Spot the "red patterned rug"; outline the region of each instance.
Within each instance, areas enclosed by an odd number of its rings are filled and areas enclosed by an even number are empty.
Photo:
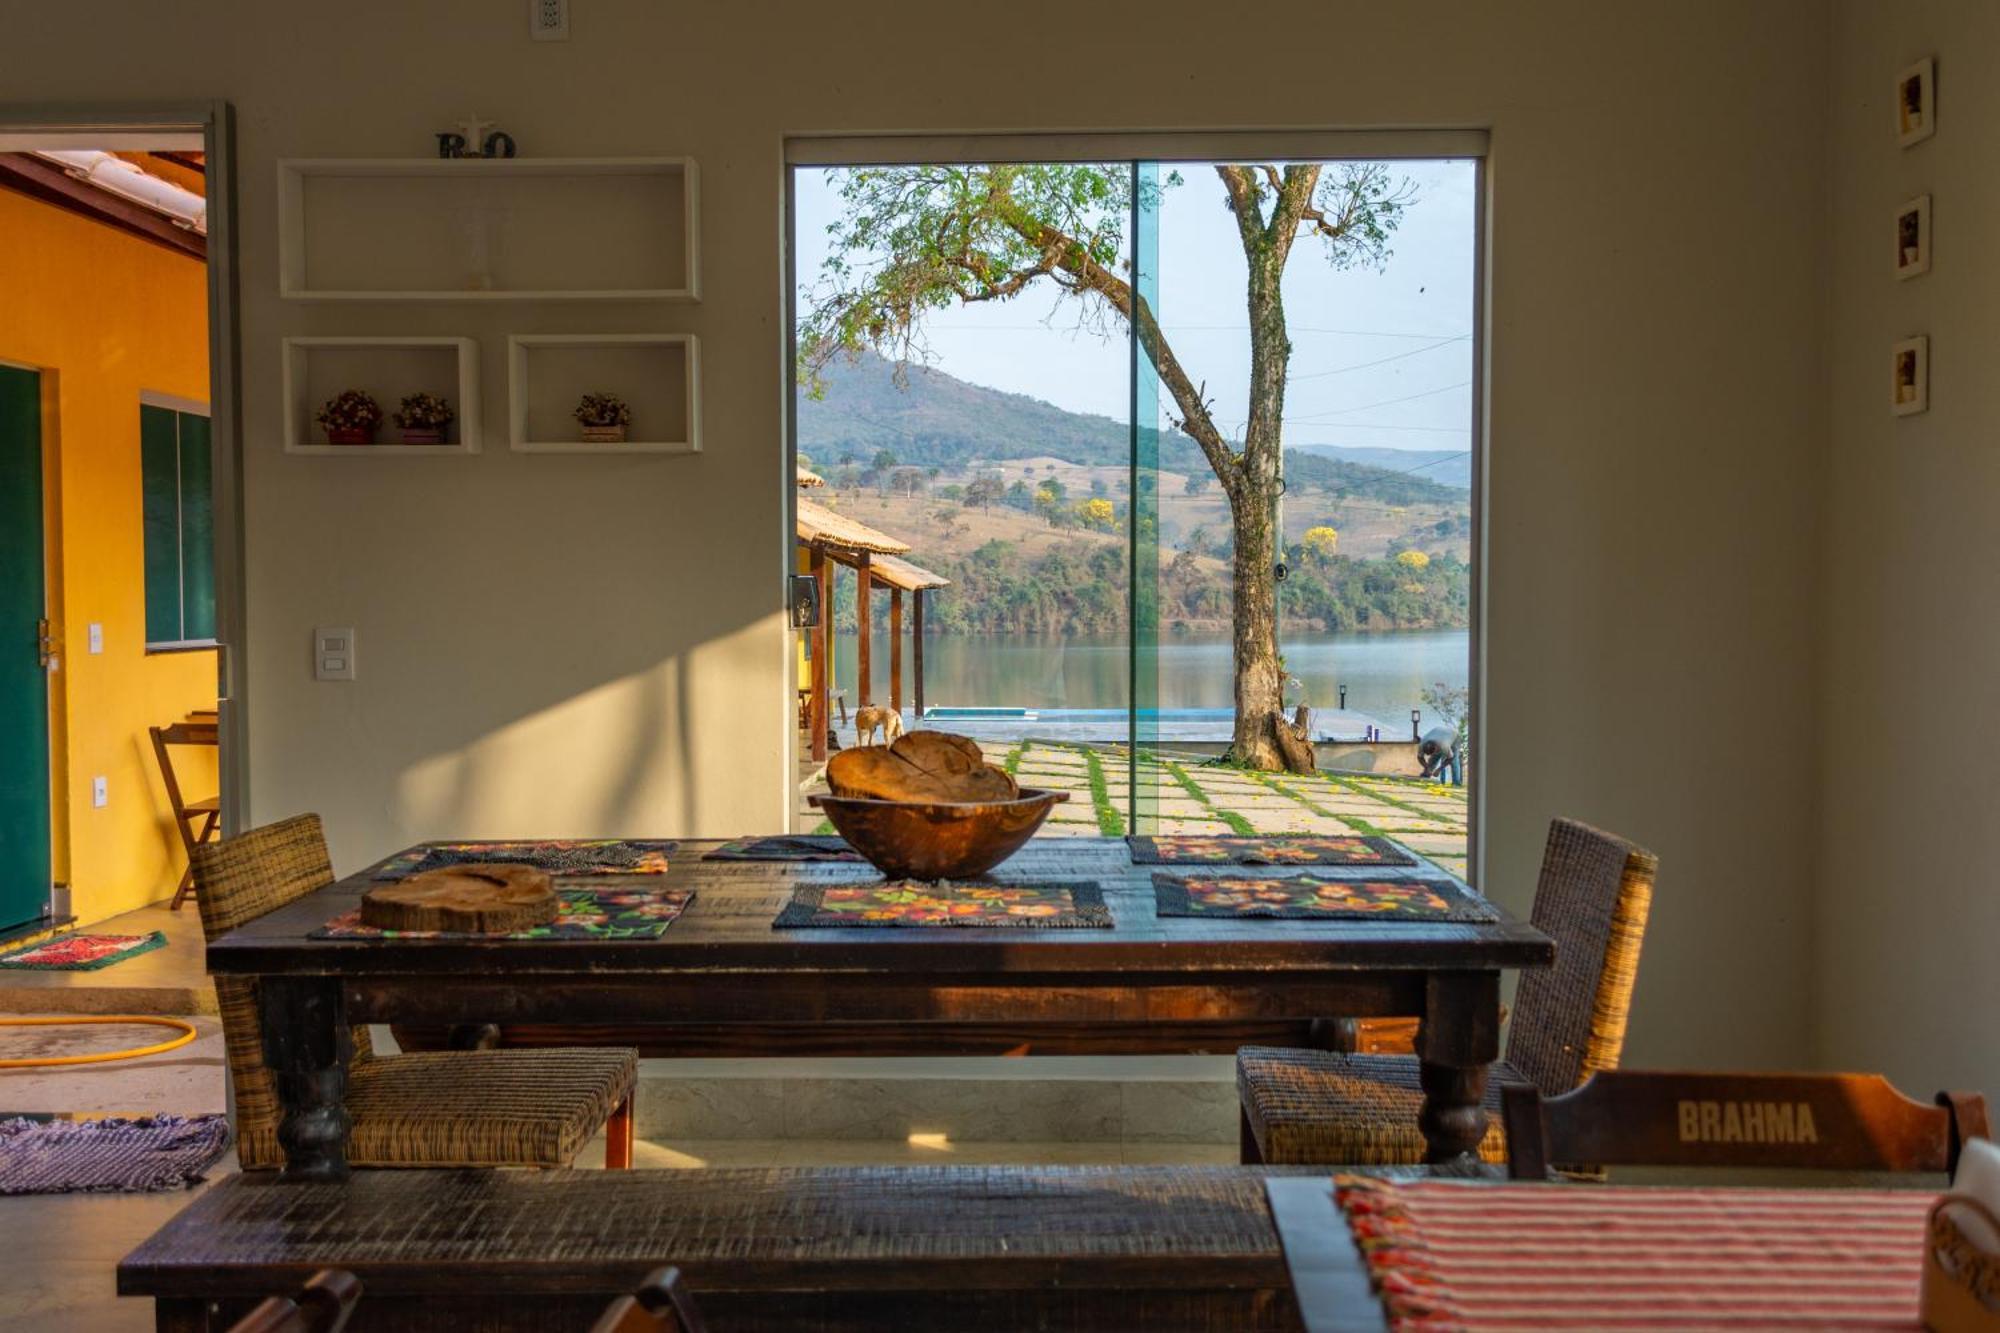
[[[84,971],[101,969],[164,946],[167,940],[163,932],[155,931],[145,935],[83,934],[64,935],[0,955],[0,967],[34,970]]]

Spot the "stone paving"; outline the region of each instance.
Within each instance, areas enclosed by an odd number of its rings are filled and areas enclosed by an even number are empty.
[[[1020,740],[992,758],[1004,764],[1024,785],[1069,791],[1072,799],[1054,809],[1042,832],[1059,836],[1121,835],[1135,831],[1181,834],[1359,833],[1388,835],[1461,877],[1466,873],[1466,789],[1423,781],[1326,772],[1308,776],[1247,772],[1200,758],[1141,750],[1138,761],[1139,829],[1130,828],[1131,773],[1126,748]]]

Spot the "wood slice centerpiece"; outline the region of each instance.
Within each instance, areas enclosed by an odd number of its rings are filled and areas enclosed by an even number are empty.
[[[384,930],[500,934],[525,930],[555,920],[560,902],[549,873],[531,866],[505,864],[467,864],[422,873],[400,881],[371,888],[362,896],[361,917],[363,924]]]

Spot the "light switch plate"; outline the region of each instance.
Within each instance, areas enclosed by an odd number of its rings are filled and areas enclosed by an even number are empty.
[[[103,628],[100,622],[89,622],[87,629],[87,645],[89,654],[101,654],[103,650]]]
[[[352,627],[319,627],[314,630],[314,679],[321,681],[352,681],[356,679],[355,662],[355,636]]]
[[[92,778],[92,804],[94,808],[105,808],[108,804],[108,779],[103,776],[97,776]]]

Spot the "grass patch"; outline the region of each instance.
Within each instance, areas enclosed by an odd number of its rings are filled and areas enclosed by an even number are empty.
[[[1242,814],[1219,807],[1180,764],[1162,758],[1161,766],[1191,797],[1208,809],[1211,815],[1226,824],[1234,833],[1244,836],[1259,836],[1259,831]]]
[[[1363,786],[1340,777],[1335,776],[1330,778],[1334,786],[1357,796],[1376,801],[1411,814],[1428,823],[1448,823],[1443,817],[1420,807],[1392,796],[1381,790]]]
[[[1101,760],[1095,750],[1083,749],[1091,798],[1100,833],[1108,837],[1122,836],[1125,832],[1123,819],[1109,797],[1105,771]]]
[[[1022,742],[1009,750],[1003,759],[1002,768],[1011,776],[1017,775],[1022,757],[1028,748],[1028,742]]]
[[[822,819],[813,831],[814,836],[832,835],[838,832],[829,820]]]

